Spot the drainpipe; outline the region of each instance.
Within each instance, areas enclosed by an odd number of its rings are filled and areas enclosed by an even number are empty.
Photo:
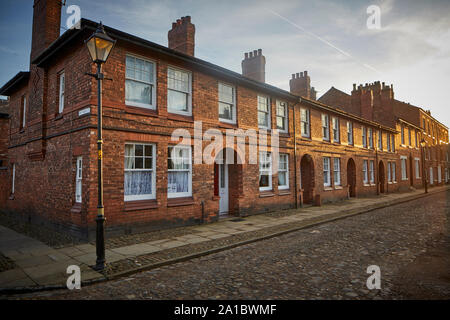
[[[295,106],[300,103],[301,103],[301,98],[299,98],[298,102],[297,102],[293,105],[293,109],[294,133],[294,170],[295,184],[294,182],[295,188],[295,208],[297,209],[299,208],[298,193],[298,188],[297,161],[297,150],[296,131],[296,117]]]

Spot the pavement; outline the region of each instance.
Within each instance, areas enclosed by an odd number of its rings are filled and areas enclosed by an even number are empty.
[[[69,265],[78,265],[81,270],[82,283],[86,284],[106,280],[161,265],[174,263],[190,257],[197,257],[229,248],[294,231],[311,226],[355,215],[426,196],[421,189],[405,193],[397,193],[387,194],[372,198],[353,198],[343,202],[326,204],[319,207],[309,207],[292,210],[292,214],[276,216],[264,215],[257,215],[246,217],[240,221],[231,218],[214,223],[189,227],[192,234],[133,244],[106,250],[106,259],[108,263],[112,264],[135,259],[141,256],[152,254],[162,253],[175,248],[183,248],[184,256],[167,258],[153,265],[146,265],[134,266],[111,275],[94,271],[91,266],[95,265],[96,255],[94,245],[89,243],[56,249],[32,238],[25,236],[0,225],[0,253],[14,262],[14,268],[0,272],[0,292],[7,292],[40,290],[65,287],[68,275],[66,271]],[[190,248],[199,244],[212,242],[248,234],[257,236],[245,241],[239,240],[232,242],[225,247],[215,248],[199,253],[190,252]],[[430,188],[428,195],[448,190],[448,186]],[[278,226],[283,226],[280,232],[273,232]],[[266,233],[260,231],[271,231]]]

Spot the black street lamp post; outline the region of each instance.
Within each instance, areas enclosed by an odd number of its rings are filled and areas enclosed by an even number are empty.
[[[105,231],[104,227],[105,221],[103,201],[103,167],[102,163],[103,157],[102,146],[103,142],[102,137],[102,82],[105,78],[102,72],[102,64],[106,62],[116,41],[109,37],[105,32],[101,21],[95,33],[87,40],[85,42],[88,48],[92,60],[97,66],[97,74],[87,74],[97,79],[98,88],[97,92],[98,96],[98,110],[97,114],[98,118],[98,137],[97,141],[98,151],[98,199],[96,225],[96,254],[97,256],[95,270],[103,270],[105,267]]]

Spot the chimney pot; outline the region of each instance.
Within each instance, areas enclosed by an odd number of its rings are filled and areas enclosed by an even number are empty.
[[[248,52],[244,53],[245,59],[248,59],[248,53],[246,53]]]
[[[258,49],[258,55],[261,56],[262,54],[262,49]]]
[[[292,74],[292,79],[295,79],[295,74]]]
[[[252,58],[253,56],[253,52],[249,52],[249,58]]]
[[[253,52],[253,56],[256,57],[258,52],[259,51],[255,50]]]
[[[300,77],[304,78],[303,77],[303,72],[300,72]]]
[[[307,75],[307,71],[304,71],[304,75],[306,78]]]

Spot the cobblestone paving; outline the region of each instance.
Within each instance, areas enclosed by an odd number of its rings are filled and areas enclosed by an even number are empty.
[[[67,246],[79,244],[80,240],[67,234],[58,232],[48,228],[42,226],[34,225],[9,217],[6,213],[0,212],[0,224],[17,232],[35,239],[40,241],[51,247],[55,248],[59,248]]]
[[[78,292],[63,290],[18,296],[22,298],[55,299],[282,299],[357,299],[450,298],[450,269],[445,267],[450,254],[449,236],[450,190],[420,199],[287,234],[196,259],[139,273],[129,277],[84,287]],[[437,250],[441,252],[442,258],[435,264],[443,266],[431,281],[420,276],[420,272],[411,272],[411,266],[416,266],[422,272],[425,264],[417,263],[418,259],[431,254]],[[381,269],[381,290],[368,290],[366,286],[367,275],[366,270],[369,265],[378,265]],[[410,270],[407,280],[400,274],[405,270]]]

